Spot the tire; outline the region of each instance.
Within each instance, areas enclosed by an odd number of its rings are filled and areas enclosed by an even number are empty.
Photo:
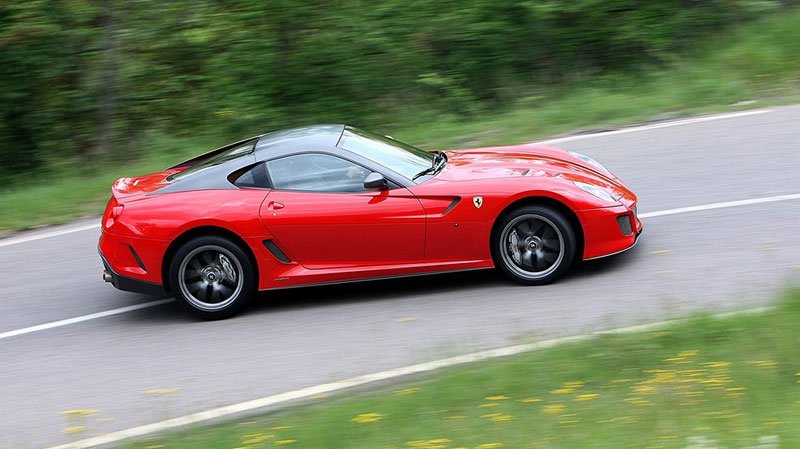
[[[204,319],[213,320],[226,318],[235,314],[255,295],[257,288],[255,266],[251,259],[239,245],[227,238],[216,236],[202,236],[188,241],[179,248],[170,262],[169,279],[174,296],[182,306],[195,315]]]
[[[577,250],[577,240],[574,230],[564,215],[556,210],[546,206],[526,206],[514,210],[499,219],[491,240],[493,258],[496,267],[513,280],[525,285],[541,285],[550,283],[562,276],[574,262]]]

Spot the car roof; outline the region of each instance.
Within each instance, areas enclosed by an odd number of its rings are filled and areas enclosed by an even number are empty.
[[[258,162],[276,156],[316,150],[330,150],[335,148],[345,129],[345,125],[341,124],[333,125],[314,125],[272,132],[261,136],[255,146],[255,157]]]

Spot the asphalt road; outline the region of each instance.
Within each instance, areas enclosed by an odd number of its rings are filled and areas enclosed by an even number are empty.
[[[222,322],[200,322],[169,304],[0,339],[0,448],[41,447],[365,373],[507,344],[669,318],[694,310],[715,310],[761,306],[774,299],[774,294],[800,275],[800,199],[655,217],[645,221],[645,231],[638,246],[625,254],[584,264],[571,275],[554,285],[533,288],[516,286],[491,271],[291,290],[266,294],[242,315]],[[720,202],[800,193],[800,106],[788,106],[760,114],[566,141],[558,145],[590,154],[612,168],[639,196],[641,213]],[[149,301],[150,297],[117,291],[100,280],[101,265],[96,252],[97,228],[13,245],[0,246],[0,333]],[[100,413],[78,423],[90,429],[78,435],[64,435],[63,428],[74,425],[59,413],[71,409],[97,409]],[[153,388],[180,390],[172,394],[143,394]]]

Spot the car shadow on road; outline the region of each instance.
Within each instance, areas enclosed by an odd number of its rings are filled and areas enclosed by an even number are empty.
[[[337,304],[372,302],[419,295],[432,295],[448,292],[458,295],[459,292],[485,288],[515,286],[514,282],[508,279],[501,273],[493,269],[480,270],[389,279],[295,288],[262,292],[245,313],[267,313],[273,310],[286,310],[325,306]],[[567,276],[558,282],[567,283],[576,278],[588,278],[621,270],[638,258],[636,248],[628,252],[600,259],[577,263],[571,269]]]

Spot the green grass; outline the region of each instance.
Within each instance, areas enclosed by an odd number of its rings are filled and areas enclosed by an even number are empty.
[[[746,25],[735,31],[707,42],[690,55],[685,55],[666,67],[641,71],[637,74],[618,74],[567,85],[520,99],[516,106],[504,112],[485,112],[468,120],[450,116],[411,113],[403,114],[394,121],[398,125],[386,127],[382,130],[410,143],[429,148],[444,148],[517,143],[572,130],[619,124],[651,119],[795,102],[800,99],[800,9]],[[0,193],[0,230],[17,230],[62,222],[82,216],[99,214],[109,194],[109,186],[118,176],[142,174],[179,161],[184,157],[226,143],[209,138],[200,141],[160,137],[154,145],[145,141],[142,147],[153,147],[144,157],[130,161],[122,161],[103,173],[75,171],[73,167],[56,169],[64,175],[34,181]],[[759,101],[745,106],[735,104],[749,99]]]
[[[120,445],[123,449],[165,448],[186,449],[267,448],[283,445],[301,448],[339,449],[440,448],[550,448],[554,449],[693,448],[800,448],[800,328],[800,291],[794,290],[775,310],[757,315],[742,315],[720,319],[702,315],[656,331],[609,336],[502,359],[452,367],[423,378],[370,392],[350,393],[315,399],[294,408],[210,426],[201,426]],[[778,438],[781,446],[768,444]]]

